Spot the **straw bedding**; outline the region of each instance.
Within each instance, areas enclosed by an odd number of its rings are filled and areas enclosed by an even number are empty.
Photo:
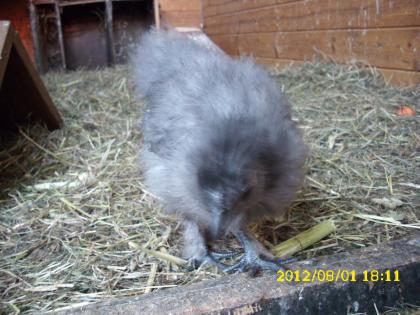
[[[24,313],[76,306],[108,298],[134,295],[222,276],[215,268],[203,267],[191,272],[185,269],[180,254],[180,228],[175,221],[163,214],[160,207],[142,183],[141,170],[137,162],[137,153],[141,144],[138,122],[144,105],[134,99],[127,67],[118,67],[111,69],[48,74],[44,79],[65,121],[64,128],[50,133],[41,125],[22,127],[17,135],[2,135],[0,146],[0,306],[4,313]],[[311,150],[305,187],[298,195],[286,217],[253,227],[268,248],[326,219],[332,219],[337,227],[337,232],[295,256],[302,259],[349,250],[400,238],[419,229],[419,168],[420,128],[418,116],[398,116],[395,111],[401,106],[408,106],[418,112],[420,108],[420,88],[404,89],[388,86],[373,69],[338,65],[331,62],[314,62],[273,72],[292,104],[294,116],[301,127]],[[229,247],[239,247],[233,240]]]

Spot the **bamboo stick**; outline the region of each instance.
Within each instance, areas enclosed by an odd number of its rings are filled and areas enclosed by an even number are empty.
[[[307,230],[284,242],[280,244],[273,247],[272,250],[273,254],[278,257],[290,256],[304,249],[317,242],[329,234],[335,231],[335,226],[333,222],[329,220],[322,222]]]

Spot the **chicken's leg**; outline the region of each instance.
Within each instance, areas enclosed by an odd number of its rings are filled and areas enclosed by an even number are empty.
[[[197,269],[200,265],[205,264],[213,265],[217,267],[222,270],[228,266],[215,259],[217,258],[221,258],[225,255],[225,257],[232,257],[230,253],[213,253],[209,251],[206,242],[205,238],[197,223],[187,219],[184,223],[184,243],[184,255],[188,258],[189,266],[193,269]]]
[[[236,263],[223,269],[223,271],[228,272],[241,272],[249,270],[254,274],[260,270],[270,270],[277,271],[280,269],[284,269],[283,264],[292,261],[290,260],[283,260],[277,259],[266,249],[259,243],[257,239],[250,234],[245,228],[236,232],[235,235],[241,243],[245,251],[243,257]]]

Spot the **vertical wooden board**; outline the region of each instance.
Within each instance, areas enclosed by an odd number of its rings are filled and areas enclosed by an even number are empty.
[[[159,0],[153,0],[154,14],[155,22],[155,26],[158,28],[160,28],[160,15]]]
[[[46,71],[46,65],[45,67],[42,51],[42,46],[40,36],[41,35],[40,30],[40,26],[39,22],[38,11],[33,2],[33,1],[29,0],[29,4],[30,20],[32,36],[34,51],[35,55],[34,57],[37,68],[42,74]]]
[[[63,31],[60,5],[58,0],[55,0],[55,3],[54,7],[55,11],[56,25],[58,33],[60,51],[62,68],[65,69],[67,68],[67,64],[65,48],[64,44]]]
[[[272,6],[249,12],[234,12],[228,16],[207,17],[205,20],[206,32],[212,34],[257,32],[309,30],[334,29],[386,27],[407,26],[420,26],[420,0],[402,0],[396,1],[390,0],[378,2],[377,0],[352,0],[346,1],[330,0],[326,1],[312,0],[302,2],[290,2],[280,5]],[[241,28],[235,28],[238,23]]]
[[[108,65],[113,65],[115,62],[115,51],[113,24],[113,4],[111,0],[105,0],[105,11],[106,19],[105,23],[106,37],[107,59]]]

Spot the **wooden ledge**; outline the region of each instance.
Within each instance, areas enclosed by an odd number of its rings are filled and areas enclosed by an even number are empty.
[[[227,276],[216,280],[206,281],[188,286],[167,289],[136,297],[111,300],[93,304],[78,308],[69,308],[54,312],[56,314],[174,314],[255,314],[335,314],[358,313],[376,314],[377,311],[384,312],[386,306],[393,306],[400,302],[420,304],[419,286],[420,280],[420,234],[411,237],[358,250],[290,264],[291,269],[308,270],[355,270],[357,282],[308,282],[278,283],[275,274],[268,274],[255,278],[251,278],[245,274]],[[380,280],[367,282],[362,281],[364,270],[376,270],[380,273],[390,270],[399,270],[400,281],[385,282]]]

